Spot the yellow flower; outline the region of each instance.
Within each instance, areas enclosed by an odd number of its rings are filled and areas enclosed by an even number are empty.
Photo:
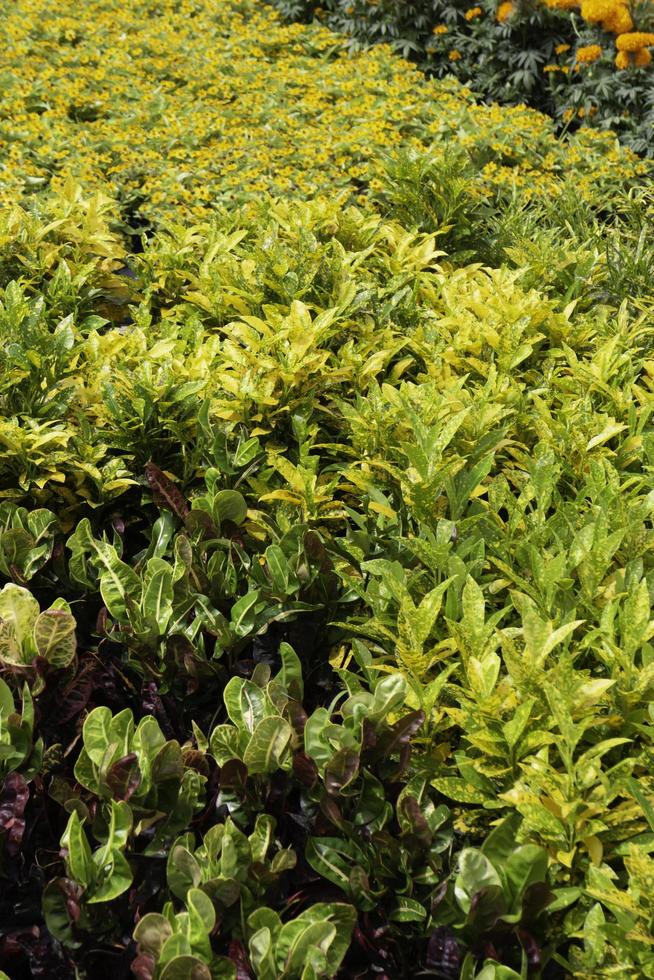
[[[596,44],[582,47],[577,49],[576,56],[577,62],[587,64],[591,64],[600,58],[602,54],[602,48]]]
[[[562,54],[570,50],[571,46],[568,44],[561,44],[555,47],[555,53],[558,55]]]
[[[482,8],[478,6],[470,8],[465,12],[465,18],[467,21],[471,21],[482,14]]]
[[[630,63],[630,57],[629,53],[619,50],[615,58],[615,64],[618,69],[622,70],[628,68]]]
[[[551,65],[553,64],[544,66],[543,71],[546,73],[556,72],[560,70],[560,67],[557,65]]]
[[[496,20],[500,23],[505,23],[514,11],[514,3],[510,0],[504,0],[499,6],[496,13]]]
[[[573,9],[579,6],[579,0],[546,0],[546,4],[550,9],[567,10]]]
[[[619,51],[623,51],[634,52],[652,45],[654,45],[654,33],[635,32],[633,33],[624,33],[616,39],[616,46]]]
[[[439,24],[433,28],[432,34],[437,35],[442,35],[448,33],[448,27],[444,24]]]
[[[456,61],[461,59],[462,55],[458,50],[454,49],[449,52],[448,57],[450,61]]]
[[[575,115],[575,111],[574,110],[569,108],[564,111],[563,115],[563,119],[565,122],[569,122],[574,116]]]

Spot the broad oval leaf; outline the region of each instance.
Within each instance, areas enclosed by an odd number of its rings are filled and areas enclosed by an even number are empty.
[[[271,716],[264,719],[258,724],[251,737],[243,756],[243,761],[251,774],[275,772],[280,766],[291,740],[292,730],[287,721],[280,716]]]

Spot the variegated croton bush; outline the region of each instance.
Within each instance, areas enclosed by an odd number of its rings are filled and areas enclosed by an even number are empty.
[[[558,139],[552,120],[528,108],[479,104],[455,79],[429,80],[385,45],[353,53],[349,41],[319,25],[287,24],[256,0],[15,1],[4,10],[0,84],[0,968],[10,980],[351,980],[654,977],[654,426],[654,207],[651,164],[597,129]]]

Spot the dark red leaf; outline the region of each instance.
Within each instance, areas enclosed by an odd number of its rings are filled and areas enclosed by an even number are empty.
[[[289,700],[286,705],[285,712],[289,722],[294,730],[298,735],[302,736],[308,719],[308,715],[301,703],[295,700]]]
[[[420,728],[425,720],[425,713],[421,710],[416,710],[406,715],[397,722],[379,739],[378,750],[385,756],[390,756],[399,752],[409,744],[411,738]]]
[[[61,878],[57,880],[57,885],[64,898],[67,913],[71,921],[75,923],[79,920],[81,913],[81,899],[84,891],[83,887],[73,880],[66,878]]]
[[[169,510],[183,521],[189,513],[190,509],[186,500],[181,492],[173,482],[152,462],[148,462],[145,466],[145,477],[153,493],[154,503],[160,508],[165,508]]]
[[[153,980],[156,970],[156,961],[152,954],[143,952],[139,954],[134,960],[130,967],[132,974],[139,980]]]
[[[426,963],[429,968],[435,971],[445,980],[458,980],[460,973],[462,957],[456,938],[452,930],[446,926],[441,926],[434,930],[431,935],[428,944]]]
[[[0,794],[0,831],[5,834],[5,845],[9,854],[14,855],[19,852],[25,828],[24,812],[29,798],[29,786],[23,776],[16,772],[12,772],[6,776]]]
[[[230,789],[239,792],[244,792],[247,784],[248,769],[242,761],[235,759],[227,761],[221,768],[219,780],[221,789]]]
[[[359,768],[359,753],[353,749],[344,748],[338,751],[326,766],[325,773],[325,786],[329,795],[337,796],[345,786],[349,784],[356,775]]]
[[[542,965],[542,959],[540,946],[536,940],[531,934],[524,930],[519,930],[519,936],[520,942],[526,954],[528,963],[530,970],[538,970]]]
[[[132,797],[140,785],[141,781],[141,775],[138,765],[137,754],[131,753],[116,761],[108,770],[106,778],[107,783],[115,799],[127,801]]]
[[[298,752],[293,757],[293,771],[297,779],[304,785],[311,789],[315,784],[318,778],[319,771],[314,761],[303,752]]]
[[[236,967],[237,975],[237,980],[254,980],[254,975],[251,971],[248,957],[245,948],[241,942],[237,940],[232,940],[229,945],[228,957]]]
[[[412,835],[425,846],[428,847],[431,843],[433,838],[427,822],[422,812],[418,802],[413,796],[407,795],[402,798],[399,807],[402,815],[410,825]]]

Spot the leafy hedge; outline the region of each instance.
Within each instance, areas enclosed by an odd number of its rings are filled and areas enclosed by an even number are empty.
[[[379,195],[389,218],[322,200],[304,204],[268,200],[191,227],[171,226],[130,257],[112,227],[113,201],[102,197],[43,198],[38,217],[16,208],[2,217],[2,302],[0,589],[2,908],[1,958],[13,977],[36,976],[249,977],[413,976],[417,963],[428,975],[502,977],[610,969],[651,977],[654,967],[648,936],[652,832],[651,463],[651,319],[644,249],[652,228],[636,226],[648,203],[616,197],[612,229],[573,195],[546,210],[505,210],[500,242],[521,268],[453,264],[438,251],[438,237],[404,230],[391,215],[410,216],[412,171],[404,160]],[[450,245],[490,241],[486,215],[451,206]],[[418,175],[436,208],[441,188],[433,160]]]
[[[347,62],[340,42],[321,28],[288,28],[250,4],[219,6],[166,5],[93,6],[88,20],[23,0],[8,22],[17,48],[40,65],[51,106],[23,112],[7,73],[2,125],[27,137],[8,148],[0,236],[0,966],[11,979],[259,980],[433,976],[448,979],[570,976],[652,977],[653,722],[652,313],[653,212],[648,167],[608,138],[586,131],[559,143],[538,113],[477,106],[457,84],[428,83],[382,48]],[[206,99],[227,161],[243,84],[253,155],[241,153],[242,204],[231,165],[202,170],[210,198],[180,195],[177,167],[200,166],[200,149],[172,145],[194,116],[194,64],[212,65],[218,36],[224,44],[215,82],[232,79],[234,102],[218,87]],[[100,83],[145,96],[154,67],[173,82],[151,131],[117,99],[96,119],[63,112],[64,62],[77,58],[69,92],[100,92]],[[306,124],[307,104],[326,105],[336,78],[344,93],[332,118],[359,119],[371,156],[363,177],[312,157],[320,141],[346,138]],[[266,124],[253,107],[287,77],[308,86],[301,109],[287,101],[286,185],[269,164]],[[40,144],[63,154],[61,168],[41,169]],[[243,59],[242,81],[229,65],[236,47]],[[319,171],[326,195],[312,195]]]
[[[426,73],[440,77],[452,75],[487,99],[510,105],[525,103],[551,115],[562,132],[583,125],[616,131],[625,144],[650,157],[654,152],[654,103],[650,47],[654,44],[654,15],[649,0],[629,4],[619,0],[479,0],[372,0],[271,0],[286,19],[310,21],[312,17],[349,36],[352,48],[381,43],[391,44],[395,51],[416,62]]]

